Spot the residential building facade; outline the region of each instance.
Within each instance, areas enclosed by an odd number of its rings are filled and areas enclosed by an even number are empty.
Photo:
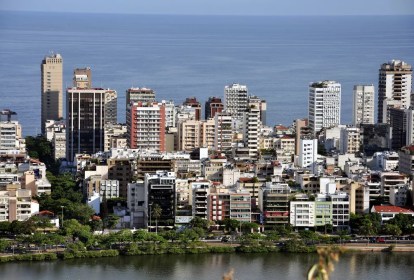
[[[309,89],[309,125],[314,134],[318,133],[322,128],[326,128],[340,124],[341,110],[341,85],[334,81],[323,81],[321,82],[315,82],[310,84]]]
[[[373,85],[355,85],[353,89],[353,125],[357,127],[361,124],[374,124],[374,98],[375,94]]]

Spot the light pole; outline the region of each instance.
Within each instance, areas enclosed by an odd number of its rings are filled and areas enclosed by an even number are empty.
[[[64,219],[63,210],[65,206],[61,206],[61,210],[62,222],[61,228],[63,229],[64,223]]]

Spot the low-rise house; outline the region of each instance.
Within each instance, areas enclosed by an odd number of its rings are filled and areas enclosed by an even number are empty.
[[[371,212],[374,213],[379,213],[381,216],[381,220],[382,224],[394,218],[396,215],[401,214],[409,215],[414,216],[414,211],[410,209],[396,206],[377,206],[379,205],[371,207]]]

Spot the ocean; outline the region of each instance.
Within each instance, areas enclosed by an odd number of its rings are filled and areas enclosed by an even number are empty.
[[[0,109],[7,108],[17,112],[17,119],[22,123],[24,136],[40,134],[40,65],[43,57],[51,51],[62,54],[64,61],[64,87],[71,86],[73,68],[88,66],[92,68],[93,86],[115,89],[118,93],[118,122],[125,122],[125,90],[130,87],[148,87],[154,89],[158,100],[172,100],[179,105],[188,97],[194,96],[203,103],[211,96],[223,97],[224,86],[234,82],[248,85],[249,92],[266,100],[268,104],[267,125],[281,124],[290,125],[294,119],[307,117],[308,83],[321,80],[335,80],[342,84],[342,98],[341,123],[346,124],[352,121],[352,89],[355,84],[378,84],[378,70],[381,64],[393,59],[400,59],[414,65],[414,16],[286,16],[198,16],[140,15],[21,12],[0,12]]]

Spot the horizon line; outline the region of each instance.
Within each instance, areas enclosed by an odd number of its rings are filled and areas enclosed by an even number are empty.
[[[255,17],[297,17],[295,16],[304,17],[341,17],[364,16],[368,17],[387,16],[414,16],[414,13],[400,14],[402,13],[396,14],[242,14],[244,13],[236,14],[217,14],[209,13],[205,14],[201,13],[145,13],[121,12],[112,12],[74,11],[53,11],[31,10],[12,10],[0,9],[0,12],[25,13],[45,13],[78,14],[108,15],[127,15],[150,16],[232,16]]]

